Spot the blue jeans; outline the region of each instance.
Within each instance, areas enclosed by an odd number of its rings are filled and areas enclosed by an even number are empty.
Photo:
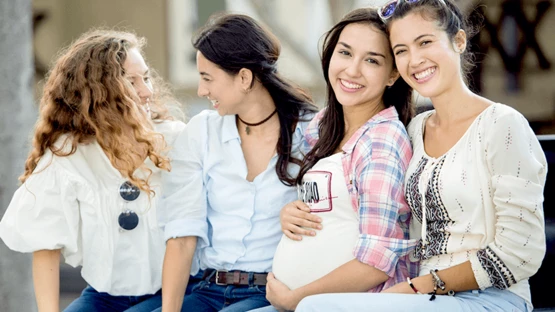
[[[73,301],[63,312],[116,312],[120,311],[131,312],[149,312],[161,306],[161,290],[152,295],[134,296],[113,296],[106,293],[97,292],[94,288],[88,285],[82,292],[79,298]]]
[[[190,277],[186,292],[184,298],[181,311],[210,312],[220,311],[227,312],[242,312],[270,305],[264,296],[266,295],[265,286],[251,285],[240,286],[228,285],[218,285],[208,281],[211,277],[210,275],[203,279],[204,272],[200,271],[197,275]],[[153,312],[160,312],[162,308],[151,311]]]
[[[310,296],[303,299],[296,308],[295,312],[340,311],[406,312],[408,311],[429,312],[438,311],[461,312],[495,311],[504,312],[518,312],[531,311],[532,307],[522,298],[508,290],[501,290],[491,287],[484,290],[475,290],[456,293],[455,296],[438,295],[434,301],[429,301],[430,295],[377,293],[359,293],[325,294]]]
[[[267,306],[265,307],[256,309],[248,311],[249,312],[280,312],[273,306]]]

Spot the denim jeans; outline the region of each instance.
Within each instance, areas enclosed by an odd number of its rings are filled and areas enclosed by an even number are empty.
[[[203,279],[204,272],[200,271],[197,275],[190,277],[183,303],[181,311],[210,312],[220,311],[227,312],[242,312],[270,305],[264,296],[266,295],[265,286],[251,285],[238,286],[232,285],[217,285],[209,281],[210,275]],[[162,309],[157,309],[152,312],[160,312]]]
[[[97,292],[94,288],[88,285],[82,292],[79,298],[73,301],[63,312],[117,312],[121,311],[130,312],[149,312],[161,306],[161,290],[152,295],[134,296],[113,296],[106,293]]]
[[[297,307],[296,312],[345,311],[402,312],[412,311],[419,312],[431,312],[438,311],[461,312],[497,311],[502,312],[530,312],[533,308],[522,298],[508,290],[501,290],[491,287],[484,290],[478,290],[459,292],[452,296],[440,295],[433,301],[429,301],[430,295],[402,294],[378,293],[359,293],[325,294],[310,296],[303,299]]]
[[[253,310],[247,311],[250,312],[280,312],[273,306],[267,306],[266,307],[258,308]]]

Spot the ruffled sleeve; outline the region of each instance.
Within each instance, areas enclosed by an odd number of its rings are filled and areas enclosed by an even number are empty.
[[[42,250],[52,250],[61,249],[67,263],[73,266],[81,265],[82,255],[79,239],[79,224],[80,216],[76,190],[77,186],[76,179],[59,164],[56,157],[52,157],[52,153],[47,153],[42,158],[35,171],[15,193],[5,214],[0,222],[0,237],[9,248],[15,251],[27,253]]]
[[[471,257],[471,264],[477,281],[481,289],[493,286],[502,290],[531,276],[539,269],[546,250],[543,207],[543,192],[547,169],[545,156],[539,143],[524,117],[513,109],[497,104],[485,130],[486,147],[485,154],[490,177],[489,190],[495,212],[495,227],[490,229],[495,240]]]

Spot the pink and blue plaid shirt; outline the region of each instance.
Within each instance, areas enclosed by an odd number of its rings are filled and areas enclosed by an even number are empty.
[[[379,292],[400,282],[406,281],[406,276],[415,277],[418,273],[418,264],[410,261],[409,256],[417,241],[409,239],[410,210],[404,196],[405,173],[412,155],[412,149],[408,135],[394,106],[381,111],[365,123],[349,140],[342,148],[343,153],[342,160],[345,179],[351,197],[353,209],[360,215],[360,235],[353,254],[358,260],[386,273],[390,277],[386,282],[370,290],[370,292]],[[319,123],[324,113],[325,109],[317,114],[305,131],[305,147],[307,152],[315,145],[319,137]]]

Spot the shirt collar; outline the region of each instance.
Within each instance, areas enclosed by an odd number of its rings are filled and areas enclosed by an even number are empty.
[[[237,127],[236,120],[236,115],[225,115],[223,117],[221,138],[223,143],[227,142],[234,139],[240,139]]]
[[[385,109],[381,111],[370,119],[362,126],[357,131],[342,148],[343,152],[348,153],[352,153],[353,150],[357,142],[367,130],[376,124],[384,122],[398,120],[398,114],[394,106]]]

